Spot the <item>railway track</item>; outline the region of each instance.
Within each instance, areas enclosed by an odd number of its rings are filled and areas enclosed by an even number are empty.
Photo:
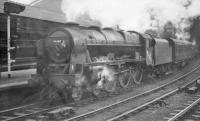
[[[197,76],[197,74],[192,75],[191,73],[193,73],[197,69],[199,74],[199,66],[188,73],[182,76],[175,79],[170,82],[155,88],[140,94],[134,96],[109,105],[99,108],[95,110],[78,115],[67,119],[65,121],[84,120],[105,120],[112,121],[120,119],[122,117],[124,117],[133,112],[136,112],[166,97],[176,93],[181,89],[193,83],[198,77],[194,79],[194,76]],[[109,116],[109,113],[110,112],[117,112],[116,110],[121,110],[121,108],[125,107],[129,107],[130,109],[130,106],[126,106],[123,104],[129,103],[129,105],[134,105],[133,102],[134,104],[133,99],[134,101],[139,98],[143,98],[143,100],[147,100],[149,95],[154,94],[152,93],[157,93],[152,99],[156,98],[155,100],[148,101],[148,102],[135,107],[134,109],[130,110],[127,111],[119,115],[116,115],[115,113],[113,117],[114,118],[108,118],[104,115],[108,115],[108,117],[112,117],[111,115],[113,115],[113,114],[110,114]],[[193,81],[181,87],[180,88],[180,83],[179,85],[177,89],[177,85],[174,84],[176,83],[179,83],[178,81],[184,78],[190,74],[193,76],[189,79],[193,78]],[[164,94],[162,91],[166,88],[170,86],[171,89],[172,85],[174,85],[173,89],[167,92],[168,93],[164,92]],[[161,91],[162,93],[161,95],[158,95],[157,91]],[[183,81],[182,85],[186,83],[187,82]],[[92,118],[96,116],[98,117],[96,118]],[[111,110],[115,109],[114,111]],[[109,110],[111,111],[107,111],[108,110]],[[157,98],[156,97],[157,95]],[[99,116],[100,115],[102,116]]]
[[[1,111],[0,112],[0,120],[2,121],[6,121],[21,120],[26,119],[30,117],[34,117],[33,118],[38,116],[42,116],[46,117],[42,114],[49,112],[53,110],[58,109],[65,107],[69,107],[69,111],[70,109],[71,111],[70,104],[66,105],[60,105],[52,107],[41,107],[37,105],[39,104],[28,104],[30,105],[26,105],[14,108]],[[196,71],[200,68],[200,66],[197,67],[193,69],[189,72],[185,74],[180,77],[178,77],[170,82],[155,88],[138,95],[125,99],[119,102],[117,102],[111,105],[106,106],[96,110],[89,112],[88,112],[84,114],[72,117],[68,119],[66,119],[66,121],[79,120],[83,118],[85,119],[85,118],[106,110],[121,104],[127,102],[128,102],[140,97],[151,94],[152,93],[167,87],[168,86],[177,82],[181,79],[184,78],[190,74]]]
[[[183,104],[183,105],[182,109],[176,110],[173,111],[175,112],[170,114],[172,114],[172,117],[165,117],[164,120],[169,121],[199,121],[200,119],[200,109],[199,105],[200,101],[200,95],[199,93],[197,94],[191,95],[188,100],[187,103]]]
[[[14,108],[1,111],[0,112],[0,120],[3,121],[9,121],[18,120],[22,121],[21,120],[26,118],[28,117],[35,116],[35,115],[44,113],[55,109],[61,108],[66,105],[52,106],[54,107],[45,107],[39,106],[39,103],[32,103],[34,104],[30,104],[19,107]],[[69,109],[70,110],[71,110],[70,106]]]
[[[183,86],[175,89],[169,92],[168,92],[165,94],[145,103],[130,110],[124,112],[111,118],[105,121],[112,121],[123,120],[123,118],[128,118],[130,115],[130,118],[133,114],[137,114],[137,112],[139,112],[143,110],[145,110],[145,108],[147,108],[153,105],[159,104],[157,103],[160,101],[164,103],[163,99],[164,101],[164,99],[174,95],[178,93],[178,92],[183,90],[185,88],[189,86],[194,83],[195,83],[196,79],[200,78],[200,76],[194,79],[194,80]],[[199,97],[200,99],[200,96]]]

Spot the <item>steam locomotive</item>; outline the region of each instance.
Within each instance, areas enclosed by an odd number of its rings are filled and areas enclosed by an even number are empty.
[[[133,84],[140,84],[142,80],[144,71],[153,76],[158,76],[172,72],[174,68],[183,67],[190,59],[194,58],[198,50],[196,45],[187,41],[168,38],[163,39],[159,38],[155,38],[150,35],[139,33],[135,31],[124,31],[120,30],[118,31],[111,28],[100,28],[95,26],[83,27],[75,23],[67,23],[65,27],[57,28],[48,34],[47,38],[37,44],[38,61],[37,74],[34,78],[40,78],[41,82],[50,85],[57,90],[66,99],[71,98],[75,100],[80,100],[82,97],[84,92],[87,91],[96,96],[100,95],[102,91],[109,92],[114,92],[118,87],[125,88]]]

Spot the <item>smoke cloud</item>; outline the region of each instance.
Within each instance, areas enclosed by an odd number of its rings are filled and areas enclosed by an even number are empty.
[[[174,24],[178,23],[181,19],[182,18],[187,18],[191,16],[195,16],[200,14],[200,0],[63,0],[62,5],[62,9],[65,14],[66,12],[66,16],[69,22],[70,21],[75,21],[77,17],[84,14],[85,13],[89,14],[91,19],[98,20],[104,25],[102,26],[114,26],[119,25],[121,29],[130,30],[135,30],[140,32],[144,32],[144,31],[152,26],[152,23],[158,26],[162,26],[168,21],[173,21]]]

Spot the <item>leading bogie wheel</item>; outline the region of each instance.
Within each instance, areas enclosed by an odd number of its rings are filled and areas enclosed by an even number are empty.
[[[82,87],[74,87],[72,90],[72,97],[74,101],[78,101],[82,99],[83,97],[83,91]]]
[[[96,83],[95,85],[93,85],[92,89],[92,93],[95,97],[99,97],[101,95],[101,91],[103,91],[99,88],[98,87]]]

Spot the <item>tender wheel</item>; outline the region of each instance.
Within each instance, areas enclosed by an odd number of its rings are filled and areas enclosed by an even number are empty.
[[[78,101],[82,99],[83,96],[83,92],[82,87],[74,87],[72,90],[72,97],[74,101]]]
[[[104,85],[106,91],[111,93],[116,91],[117,84],[115,80],[113,81],[109,81],[107,79]]]
[[[132,75],[134,83],[139,84],[141,83],[143,76],[143,69],[139,68],[136,69],[136,70],[132,72]]]
[[[127,72],[123,73],[119,76],[119,83],[122,88],[126,88],[130,85],[131,79],[131,77],[129,73]]]

